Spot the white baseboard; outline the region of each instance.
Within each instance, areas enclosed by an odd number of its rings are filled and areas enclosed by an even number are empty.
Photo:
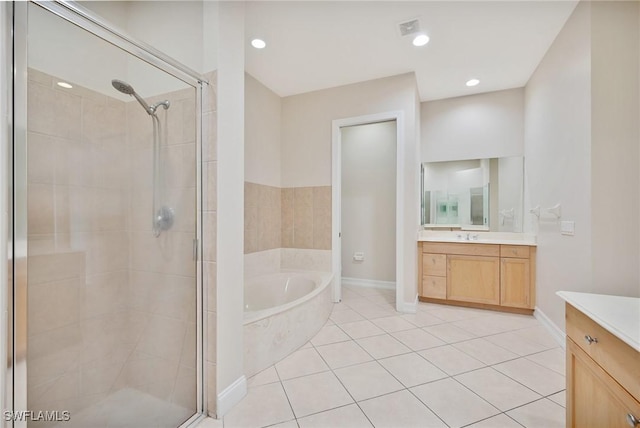
[[[408,303],[404,302],[397,303],[396,308],[398,312],[407,313],[416,313],[417,311],[418,300],[418,296],[417,293],[414,300],[412,303]]]
[[[396,290],[396,283],[391,281],[383,281],[368,279],[354,278],[346,277],[342,277],[341,281],[343,285],[351,285],[365,287],[383,289]]]
[[[566,334],[542,311],[536,306],[534,312],[534,317],[541,322],[541,323],[553,337],[560,345],[564,350],[566,347]]]
[[[217,395],[217,404],[216,412],[217,418],[221,419],[231,408],[241,401],[247,393],[247,378],[243,375]]]

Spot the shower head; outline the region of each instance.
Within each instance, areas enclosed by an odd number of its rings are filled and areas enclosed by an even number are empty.
[[[129,95],[134,96],[138,102],[142,105],[146,112],[150,115],[154,115],[155,111],[155,108],[151,108],[135,91],[132,86],[125,82],[117,79],[112,79],[112,86],[117,90],[122,93]]]

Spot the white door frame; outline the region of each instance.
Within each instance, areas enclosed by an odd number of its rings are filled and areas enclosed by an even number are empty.
[[[403,248],[404,222],[404,155],[405,137],[404,114],[401,110],[381,113],[334,120],[332,122],[332,246],[333,298],[333,302],[339,302],[342,296],[341,289],[341,175],[341,150],[342,146],[341,135],[341,127],[361,125],[396,120],[396,267],[396,309],[401,312],[404,305],[404,253]]]

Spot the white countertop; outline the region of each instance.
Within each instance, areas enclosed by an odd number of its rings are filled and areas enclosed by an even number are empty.
[[[462,231],[445,231],[423,230],[418,232],[418,241],[429,242],[466,243],[467,244],[492,244],[517,245],[536,246],[536,238],[534,234],[501,232],[484,232]],[[477,235],[477,239],[466,240],[467,234],[472,238]]]
[[[560,291],[555,294],[585,314],[595,322],[639,352],[640,352],[640,298],[564,291]]]

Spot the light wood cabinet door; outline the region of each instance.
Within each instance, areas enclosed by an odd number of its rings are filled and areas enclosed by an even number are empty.
[[[517,258],[501,258],[501,269],[500,278],[501,282],[500,301],[500,305],[521,308],[532,308],[531,298],[530,263],[529,259]]]
[[[420,295],[427,298],[446,299],[446,278],[439,276],[424,276],[422,280],[421,294]]]
[[[633,426],[633,419],[640,419],[640,403],[614,380],[606,371],[597,364],[580,348],[571,339],[567,339],[567,428],[574,428],[612,428]]]
[[[498,305],[500,302],[500,257],[474,256],[450,255],[447,258],[447,299],[470,302]]]

